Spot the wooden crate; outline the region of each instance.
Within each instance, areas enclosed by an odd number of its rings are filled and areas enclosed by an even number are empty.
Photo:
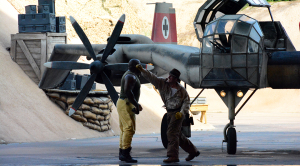
[[[49,59],[53,50],[55,44],[67,44],[67,33],[52,33],[48,32],[46,33],[20,33],[11,35],[11,49],[10,53],[12,58],[22,69],[31,79],[33,81],[38,84],[44,72],[45,68],[43,64]]]

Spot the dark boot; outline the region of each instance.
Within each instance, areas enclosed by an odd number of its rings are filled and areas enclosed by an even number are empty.
[[[123,149],[119,148],[119,160],[124,161],[125,161],[125,158],[122,153],[123,153]]]
[[[128,163],[137,163],[137,160],[133,159],[130,154],[130,152],[132,148],[130,147],[126,149],[124,149],[123,148],[122,153],[123,155],[125,160],[124,161]]]

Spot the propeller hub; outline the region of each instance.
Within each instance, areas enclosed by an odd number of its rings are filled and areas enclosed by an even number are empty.
[[[90,64],[90,69],[91,73],[99,73],[103,71],[105,65],[100,61],[98,60],[95,61]]]

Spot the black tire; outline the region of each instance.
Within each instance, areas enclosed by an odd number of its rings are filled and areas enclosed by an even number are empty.
[[[163,117],[161,124],[161,137],[162,143],[165,149],[166,147],[166,150],[168,146],[167,131],[168,124],[167,119],[167,112]]]
[[[237,144],[237,139],[236,132],[235,128],[229,128],[227,132],[227,153],[230,154],[236,154]]]

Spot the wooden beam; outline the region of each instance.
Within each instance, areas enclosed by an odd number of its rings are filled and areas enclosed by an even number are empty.
[[[20,34],[15,34],[11,35],[11,40],[37,40],[46,39],[46,35],[45,34],[41,34],[37,33],[38,34],[26,33],[18,33]]]
[[[14,62],[15,61],[16,63],[16,44],[17,46],[16,42],[18,41],[14,40],[11,40],[11,45],[10,54]]]
[[[41,77],[42,77],[45,70],[44,62],[45,63],[46,63],[48,59],[47,56],[47,47],[46,49],[47,45],[47,41],[46,43],[47,40],[41,40],[41,62],[40,66],[41,72]]]
[[[23,40],[17,40],[17,42],[23,51],[26,57],[33,69],[39,80],[41,79],[41,74],[40,70],[38,66],[31,55],[28,49]]]

